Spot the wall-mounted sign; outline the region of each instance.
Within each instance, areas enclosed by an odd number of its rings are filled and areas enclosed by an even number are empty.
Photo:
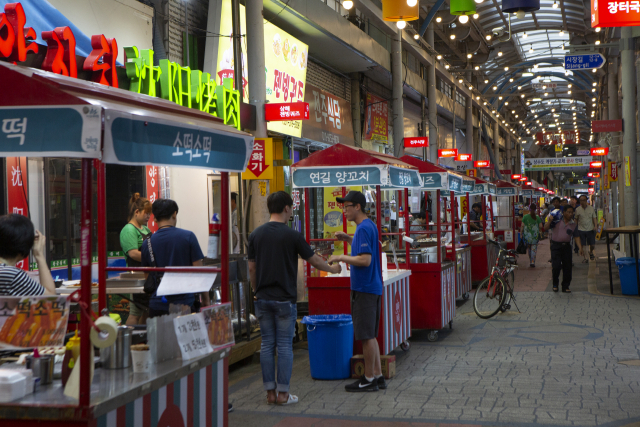
[[[595,182],[597,181],[589,181],[589,185],[595,185]]]
[[[458,154],[455,158],[456,161],[472,161],[472,154],[464,154],[460,153],[462,154]]]
[[[526,159],[525,164],[525,171],[552,170],[583,168],[588,168],[592,158],[590,157],[568,157],[546,158],[534,158]]]
[[[593,188],[589,188],[588,191],[589,194],[593,194],[595,191],[595,189]]]
[[[606,60],[604,56],[598,53],[591,53],[593,54],[575,55],[566,55],[564,59],[564,67],[566,70],[583,69],[594,69],[601,68],[605,64]]]
[[[592,133],[611,132],[617,132],[622,131],[622,126],[623,122],[621,118],[620,120],[607,120],[591,121],[591,129]]]
[[[245,172],[242,173],[242,179],[256,179],[267,180],[273,178],[273,140],[269,138],[260,139],[256,138],[253,144],[253,150]]]
[[[474,169],[470,169],[466,171],[467,175],[471,177],[476,177],[476,170]]]
[[[534,83],[530,86],[534,89],[553,89],[557,88],[557,83]]]
[[[17,214],[25,216],[29,216],[27,194],[28,196],[27,181],[27,157],[6,157],[6,164],[7,200],[7,212],[10,214]],[[28,271],[29,269],[29,259],[28,256],[16,264],[16,267]]]
[[[527,178],[526,177],[522,177],[518,179],[520,180],[519,181],[523,182],[527,181]]]
[[[296,102],[292,103],[265,103],[265,121],[279,121],[302,120],[309,120],[309,104],[305,102]]]
[[[269,22],[265,22],[264,29],[265,62],[266,84],[266,100],[270,103],[282,103],[305,102],[305,91],[308,51],[308,46]],[[231,0],[223,0],[221,7],[220,33],[218,51],[216,81],[220,84],[227,78],[234,78],[234,60],[232,38]],[[269,130],[301,138],[302,121],[289,119],[282,121],[273,121],[266,124]],[[248,99],[248,65],[246,47],[246,39],[241,35],[242,52],[241,56],[242,64],[243,98]],[[246,34],[246,20],[245,7],[240,5],[240,31],[242,35]]]
[[[457,149],[439,149],[438,152],[438,158],[442,158],[455,157],[459,154]]]
[[[521,178],[521,175],[519,174],[512,174],[511,177],[512,180],[515,180]]]
[[[146,186],[146,197],[152,205],[159,197],[160,190],[159,192],[160,184],[159,186],[160,177],[158,171],[159,168],[156,166],[145,166]],[[147,225],[150,231],[154,232],[158,230],[158,226],[156,222],[153,214],[151,214]]]
[[[590,162],[590,167],[593,168],[601,168],[602,166],[602,162],[600,161],[593,161],[595,162]]]
[[[600,173],[596,172],[589,172],[587,175],[588,177],[593,178],[598,178],[600,177]]]
[[[576,155],[579,156],[586,156],[590,155],[590,150],[577,150]]]
[[[411,137],[409,138],[404,138],[404,147],[407,148],[424,147],[428,147],[429,145],[429,138],[427,137]]]
[[[486,160],[477,160],[479,161],[474,161],[474,167],[479,168],[492,168],[490,161]]]
[[[364,139],[386,144],[388,141],[388,105],[387,101],[370,93],[367,93],[366,98],[365,121],[365,130]]]
[[[354,146],[353,125],[351,111],[351,106],[349,102],[330,93],[320,89],[310,84],[307,84],[305,95],[305,102],[309,103],[310,113],[310,118],[302,123],[302,137],[321,142],[331,144],[335,144],[339,143],[347,145]]]
[[[592,147],[590,150],[590,155],[593,156],[602,156],[607,155],[609,151],[609,147]]]
[[[591,28],[607,27],[640,26],[640,4],[636,1],[627,1],[591,0]]]
[[[526,185],[531,186],[532,185],[532,181],[528,181],[527,180]]]
[[[570,130],[565,131],[552,133],[546,132],[545,133],[541,132],[536,133],[536,138],[537,144],[542,145],[567,144],[578,144],[580,137],[580,131]]]

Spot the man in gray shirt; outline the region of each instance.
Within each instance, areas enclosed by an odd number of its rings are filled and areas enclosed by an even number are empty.
[[[595,248],[595,238],[597,223],[597,218],[594,207],[587,204],[587,196],[581,194],[580,199],[580,206],[575,211],[575,218],[578,224],[578,229],[581,242],[584,249],[589,244],[589,256],[591,260],[596,260],[593,252]],[[585,249],[584,254],[585,260],[583,261],[588,263],[586,250]]]
[[[571,293],[569,288],[572,276],[572,261],[571,238],[576,229],[577,225],[573,220],[574,208],[570,205],[566,205],[561,215],[549,215],[544,226],[545,231],[551,230],[550,235],[550,242],[552,266],[553,291],[558,293],[560,270],[563,274],[562,287],[562,293]],[[582,254],[582,247],[579,239],[575,239],[577,244]]]

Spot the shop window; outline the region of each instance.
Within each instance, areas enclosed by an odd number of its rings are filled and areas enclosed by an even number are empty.
[[[461,105],[466,107],[466,103],[467,101],[466,96],[458,91],[456,93],[456,102]]]

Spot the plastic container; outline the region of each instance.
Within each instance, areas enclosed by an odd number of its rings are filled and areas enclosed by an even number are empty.
[[[100,356],[104,369],[121,369],[130,367],[131,361],[130,347],[132,343],[132,336],[134,328],[130,326],[119,326],[117,332],[117,338],[112,346],[100,349]]]
[[[638,288],[636,270],[636,259],[629,257],[619,257],[615,262],[618,267],[621,284],[622,295],[638,295]]]
[[[0,402],[8,402],[25,397],[27,384],[27,377],[18,371],[12,370],[0,370]]]
[[[311,373],[312,378],[322,380],[329,380],[346,379],[351,377],[351,370],[350,361],[353,354],[353,345],[354,335],[353,324],[351,315],[341,314],[339,315],[323,315],[305,316],[301,322],[307,326],[307,332]]]

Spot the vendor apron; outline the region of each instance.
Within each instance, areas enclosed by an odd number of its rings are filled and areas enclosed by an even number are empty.
[[[137,307],[142,310],[148,312],[149,308],[150,295],[145,293],[140,294],[133,294],[131,303],[136,304]],[[132,225],[141,236],[142,236],[143,240],[138,249],[140,252],[142,245],[145,245],[145,241],[151,237],[152,233],[144,233],[139,229],[130,223],[127,225]],[[125,255],[126,262],[128,267],[141,267],[142,263],[133,259],[129,257],[128,252]]]

